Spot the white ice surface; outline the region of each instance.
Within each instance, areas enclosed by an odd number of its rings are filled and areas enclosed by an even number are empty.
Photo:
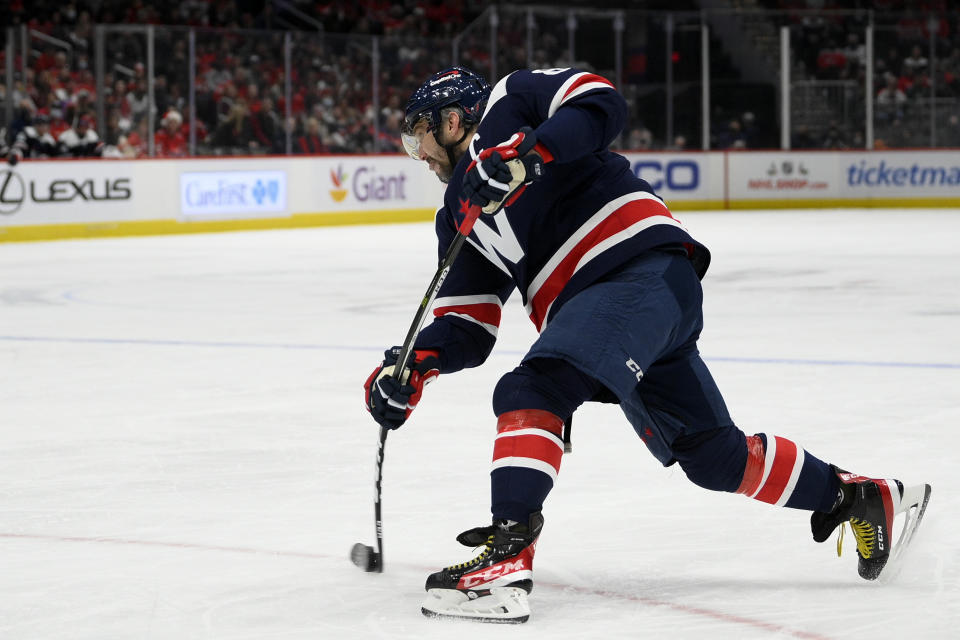
[[[385,574],[363,574],[346,559],[353,542],[373,543],[372,487],[377,428],[361,408],[361,385],[386,346],[401,342],[436,264],[432,225],[425,224],[0,245],[0,638],[7,640],[431,638],[955,638],[960,631],[960,499],[955,488],[960,457],[960,211],[685,212],[679,218],[714,254],[704,285],[706,326],[700,346],[740,427],[793,438],[814,455],[859,473],[933,484],[931,504],[903,571],[891,585],[870,584],[858,578],[852,537],[838,560],[834,542],[812,543],[805,513],[698,489],[675,467],[664,469],[653,460],[614,406],[588,406],[578,411],[570,454],[545,508],[546,525],[538,550],[531,622],[510,628],[425,619],[418,613],[424,577],[432,570],[473,557],[453,539],[459,531],[488,522],[488,471],[494,428],[489,396],[499,376],[514,366],[536,333],[515,298],[506,310],[497,348],[485,366],[435,381],[411,422],[387,441],[384,490]]]

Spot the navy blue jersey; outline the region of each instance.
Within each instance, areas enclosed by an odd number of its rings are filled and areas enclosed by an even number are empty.
[[[419,334],[415,347],[439,350],[443,374],[481,364],[489,354],[495,342],[503,304],[517,288],[528,315],[541,332],[559,309],[577,293],[645,251],[663,245],[684,246],[701,279],[709,263],[709,251],[689,235],[647,183],[634,175],[626,158],[607,149],[625,124],[627,103],[608,80],[594,74],[571,69],[517,70],[496,83],[469,148],[456,166],[436,218],[440,257],[444,254],[467,210],[459,195],[466,169],[483,149],[503,143],[523,126],[533,127],[546,162],[543,178],[529,185],[515,202],[494,215],[481,215],[440,290],[434,308],[434,321]]]

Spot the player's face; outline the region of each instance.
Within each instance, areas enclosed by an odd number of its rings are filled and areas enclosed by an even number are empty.
[[[448,158],[445,150],[438,141],[434,132],[430,132],[426,120],[420,120],[413,129],[412,137],[416,144],[408,145],[408,150],[414,158],[427,162],[429,169],[435,173],[442,183],[448,183],[452,176],[453,168]]]

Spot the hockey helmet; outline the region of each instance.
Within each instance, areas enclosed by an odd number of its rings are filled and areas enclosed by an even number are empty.
[[[479,122],[492,88],[483,77],[461,66],[454,66],[431,76],[413,93],[406,104],[404,121],[401,127],[401,137],[406,151],[415,159],[419,159],[420,139],[414,134],[414,129],[419,122],[425,121],[427,125],[427,132],[434,132],[441,123],[441,109],[451,106],[457,106],[462,110],[464,123],[470,125]]]

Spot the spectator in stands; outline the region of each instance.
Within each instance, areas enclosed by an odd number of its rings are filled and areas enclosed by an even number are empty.
[[[59,145],[50,132],[50,115],[40,113],[34,118],[33,124],[25,127],[17,134],[13,147],[13,153],[18,154],[18,159],[27,158],[53,158],[59,154]]]
[[[76,119],[76,124],[62,133],[58,140],[61,155],[76,157],[98,157],[102,155],[103,144],[93,126],[92,118],[87,115],[83,115]]]
[[[843,50],[838,47],[835,42],[830,41],[826,47],[821,50],[817,58],[817,77],[824,79],[838,79],[842,71],[847,67],[847,59]]]
[[[903,117],[904,109],[907,102],[907,95],[899,88],[897,77],[888,72],[885,78],[886,84],[879,92],[876,99],[876,118],[880,121],[889,122]]]
[[[951,148],[960,149],[960,115],[953,113],[949,117],[945,128],[942,135],[943,139],[943,146]]]
[[[126,146],[123,151],[125,155],[130,154],[136,158],[146,157],[148,153],[148,123],[146,118],[142,118],[135,126],[134,129],[127,137],[127,141]]]
[[[133,81],[131,90],[130,88],[125,97],[127,105],[126,111],[134,124],[139,123],[140,120],[145,118],[150,107],[148,94],[146,90],[146,84],[142,81]]]
[[[727,128],[717,136],[715,147],[719,149],[741,149],[746,148],[746,140],[742,130],[742,126],[739,119],[734,118],[728,122]]]
[[[857,66],[864,66],[866,61],[866,52],[865,45],[860,40],[859,34],[855,32],[850,32],[847,36],[847,42],[844,50],[844,54],[848,63]]]
[[[937,65],[941,75],[938,80],[938,85],[942,85],[942,93],[945,95],[960,96],[960,47],[954,47],[949,55],[941,60]]]
[[[825,149],[847,149],[849,146],[845,134],[836,122],[831,122],[822,140],[821,147]]]
[[[187,157],[188,149],[187,141],[182,129],[183,118],[178,111],[171,109],[164,116],[161,121],[161,127],[154,135],[155,157]]]
[[[634,127],[629,131],[627,142],[627,150],[648,150],[652,148],[653,141],[651,132],[646,127]]]
[[[281,129],[280,117],[275,108],[274,103],[271,97],[266,96],[256,104],[256,108],[251,118],[251,124],[254,137],[258,144],[258,148],[268,153],[272,152],[273,143],[278,131]]]
[[[312,154],[329,153],[329,148],[322,139],[320,123],[316,117],[307,118],[305,131],[294,139],[294,152],[298,154]]]
[[[912,48],[911,55],[904,59],[903,63],[903,67],[916,73],[926,69],[928,65],[928,59],[923,55],[923,51],[919,45],[917,45]]]
[[[255,150],[258,146],[253,136],[252,126],[246,101],[239,97],[233,104],[227,116],[214,131],[211,142],[218,152],[229,151],[244,154]]]
[[[686,136],[682,134],[677,134],[674,138],[673,142],[665,147],[665,150],[674,151],[681,151],[687,149],[688,145],[688,141]]]

